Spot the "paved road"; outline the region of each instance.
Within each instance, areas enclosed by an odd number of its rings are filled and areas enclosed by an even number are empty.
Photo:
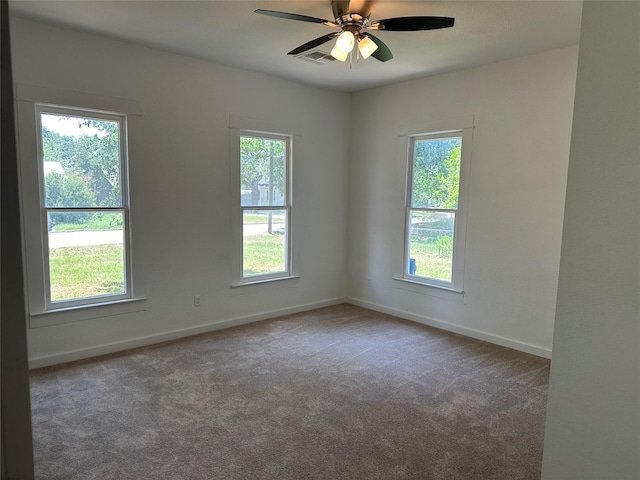
[[[54,248],[74,246],[83,246],[122,243],[123,239],[122,230],[85,230],[81,231],[55,232],[49,232],[49,248]],[[268,226],[265,222],[264,224],[253,224],[245,225],[243,229],[243,235],[246,236],[262,234],[268,232]],[[272,226],[273,231],[284,229],[284,224],[275,222]]]
[[[243,235],[246,236],[262,234],[268,232],[268,223],[261,223],[259,224],[248,224],[243,226]],[[275,232],[284,229],[284,223],[272,223],[272,231]]]
[[[86,230],[84,231],[49,232],[49,248],[54,248],[74,246],[81,246],[123,243],[123,234],[122,230]]]

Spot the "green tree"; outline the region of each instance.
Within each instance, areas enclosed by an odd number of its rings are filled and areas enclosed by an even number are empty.
[[[76,136],[61,135],[43,127],[42,133],[44,157],[46,161],[60,162],[66,173],[75,175],[83,180],[94,195],[93,203],[85,206],[95,206],[116,207],[121,205],[120,190],[120,159],[119,130],[118,123],[111,121],[92,119],[78,119],[80,131],[83,126],[90,127],[93,133]]]
[[[84,207],[89,206],[95,203],[95,196],[82,178],[74,174],[61,174],[53,172],[48,174],[45,179],[46,203],[47,207]]]
[[[251,199],[253,205],[258,205],[259,201],[259,191],[258,187],[260,182],[270,183],[274,190],[284,193],[285,147],[285,142],[281,140],[276,140],[243,136],[240,140],[241,152],[241,189],[251,191]]]
[[[96,206],[115,207],[121,206],[120,189],[120,161],[119,128],[117,122],[91,119],[86,119],[83,124],[101,132],[90,135],[82,135],[77,138],[75,171],[88,181],[96,196]]]
[[[412,198],[412,206],[419,208],[437,208],[456,209],[458,203],[461,141],[458,137],[442,139],[417,141],[415,146],[414,167],[414,180]]]
[[[62,159],[72,158],[75,154],[75,138],[72,136],[63,136],[50,130],[43,126],[42,133],[44,157],[44,161],[60,162],[63,165]]]
[[[85,181],[80,177],[74,174],[62,174],[53,172],[48,174],[45,178],[46,203],[47,207],[83,207],[95,204],[95,195],[88,187]],[[52,213],[50,220],[50,228],[55,224],[66,223],[82,223],[87,220],[91,214],[87,213],[64,213]]]

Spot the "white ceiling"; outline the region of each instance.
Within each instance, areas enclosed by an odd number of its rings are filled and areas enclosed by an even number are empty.
[[[447,29],[417,32],[375,32],[391,49],[395,58],[384,63],[371,58],[349,67],[348,63],[332,62],[321,65],[307,62],[287,55],[287,51],[333,30],[323,25],[275,18],[252,13],[257,8],[284,11],[333,20],[330,1],[301,0],[277,1],[224,1],[220,0],[198,1],[175,0],[117,1],[74,0],[70,1],[32,1],[18,0],[10,2],[11,13],[17,16],[88,32],[227,65],[274,75],[310,85],[341,91],[355,91],[417,77],[470,67],[567,46],[578,43],[582,3],[576,0],[512,1],[389,1],[381,0],[374,9],[370,20],[419,15],[449,16],[455,18],[455,27]],[[329,52],[332,46],[331,41],[317,49]]]

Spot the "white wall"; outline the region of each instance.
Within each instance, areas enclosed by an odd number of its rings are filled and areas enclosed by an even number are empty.
[[[352,134],[350,176],[349,245],[349,295],[359,304],[542,355],[550,355],[558,274],[561,235],[578,47],[570,47],[462,71],[399,83],[358,93],[352,96]],[[406,152],[398,152],[398,133],[408,126],[474,114],[475,124],[471,164],[463,297],[393,280],[402,270]],[[371,277],[371,287],[367,286],[367,277]]]
[[[347,292],[352,302],[538,354],[550,355],[557,284],[562,217],[577,56],[577,46],[475,68],[364,91],[351,96],[303,86],[292,82],[15,18],[12,27],[16,82],[136,100],[142,105],[145,155],[132,161],[131,187],[141,201],[142,220],[134,225],[139,263],[138,278],[143,280],[148,309],[142,312],[30,329],[29,344],[32,365],[42,365],[178,336],[240,321],[248,321],[343,299]],[[400,128],[439,119],[471,115],[475,117],[463,298],[408,285],[391,279],[401,265],[405,158],[398,154],[397,135]],[[294,212],[300,279],[262,288],[231,289],[231,256],[228,116],[269,119],[299,126],[302,135],[294,140]],[[193,307],[193,294],[202,294],[202,307]]]
[[[637,480],[640,476],[640,2],[593,2],[584,3],[563,235],[558,294],[542,476],[546,480]]]
[[[142,312],[29,329],[29,354],[34,366],[108,351],[196,331],[190,329],[238,318],[248,320],[268,316],[270,312],[319,306],[345,295],[349,95],[311,88],[265,75],[229,68],[133,45],[13,18],[11,24],[15,82],[139,101],[143,112],[143,156],[131,159],[131,189],[138,199],[137,223],[132,226],[138,265],[137,278],[144,280],[142,292],[148,297],[147,310]],[[267,287],[245,287],[231,290],[231,257],[229,165],[229,115],[269,120],[298,126],[302,135],[294,138],[293,182],[294,236],[297,243],[299,280],[272,283]],[[193,294],[202,294],[202,307],[193,307]]]

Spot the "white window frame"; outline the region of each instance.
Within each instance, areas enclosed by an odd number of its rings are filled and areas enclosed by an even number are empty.
[[[139,103],[132,100],[23,84],[17,84],[16,89],[16,109],[20,172],[25,281],[30,328],[35,328],[125,314],[146,310],[146,298],[143,293],[144,279],[144,269],[139,268],[138,254],[132,239],[131,226],[141,214],[139,206],[135,208],[135,215],[131,205],[140,205],[139,196],[132,195],[130,188],[130,157],[142,158],[142,111]],[[125,168],[121,165],[121,187],[123,198],[123,205],[112,210],[126,209],[122,223],[127,225],[124,233],[126,293],[59,302],[50,302],[48,283],[48,234],[46,212],[44,208],[44,180],[40,118],[40,111],[111,120],[117,118],[123,122],[121,132],[127,132],[120,138],[121,162],[126,162]],[[99,207],[85,210],[103,210]],[[82,210],[75,207],[67,210]]]
[[[131,270],[129,204],[128,164],[127,141],[127,116],[124,114],[37,103],[35,107],[36,113],[37,151],[40,200],[40,223],[42,231],[42,253],[44,260],[44,270],[43,275],[44,281],[45,307],[47,311],[78,306],[99,304],[131,298],[132,284]],[[45,187],[44,160],[41,118],[42,114],[51,114],[109,121],[118,123],[118,136],[121,202],[121,207],[47,207],[45,203],[46,192]],[[48,216],[49,212],[120,212],[123,216],[123,244],[124,292],[120,294],[108,294],[69,300],[51,301],[51,290],[48,236]]]
[[[461,128],[428,131],[424,133],[415,133],[409,134],[404,138],[408,139],[406,162],[407,168],[405,196],[404,243],[403,256],[402,279],[412,283],[463,293],[464,262],[466,235],[466,222],[468,206],[468,174],[470,166],[473,127],[473,123],[471,119],[471,125]],[[462,142],[461,150],[458,209],[437,208],[417,208],[412,206],[414,154],[415,154],[415,141],[454,137],[460,137]],[[444,280],[409,274],[411,213],[415,211],[455,212],[452,264],[452,278],[450,282]]]
[[[259,118],[245,116],[229,115],[229,203],[231,214],[230,229],[231,253],[229,266],[230,270],[230,294],[236,296],[271,291],[281,288],[296,285],[300,280],[299,267],[299,248],[294,237],[298,223],[295,206],[295,183],[294,144],[302,138],[301,125],[294,119]],[[287,182],[289,208],[288,222],[288,275],[269,278],[262,276],[257,276],[243,280],[243,222],[241,206],[240,151],[240,140],[241,132],[250,132],[250,134],[267,134],[290,137],[289,157]]]
[[[293,277],[292,268],[292,240],[291,183],[292,145],[292,135],[243,129],[239,129],[237,139],[237,155],[236,159],[237,167],[237,195],[235,201],[238,208],[234,216],[238,218],[236,225],[240,225],[233,243],[239,244],[238,253],[239,257],[235,263],[239,266],[239,270],[236,266],[236,277],[234,285],[245,285],[265,282]],[[285,141],[285,164],[283,205],[277,206],[242,206],[240,191],[240,141],[242,137],[246,137]],[[285,271],[244,277],[243,224],[243,215],[246,210],[260,210],[269,211],[284,210],[286,214],[285,253]]]

